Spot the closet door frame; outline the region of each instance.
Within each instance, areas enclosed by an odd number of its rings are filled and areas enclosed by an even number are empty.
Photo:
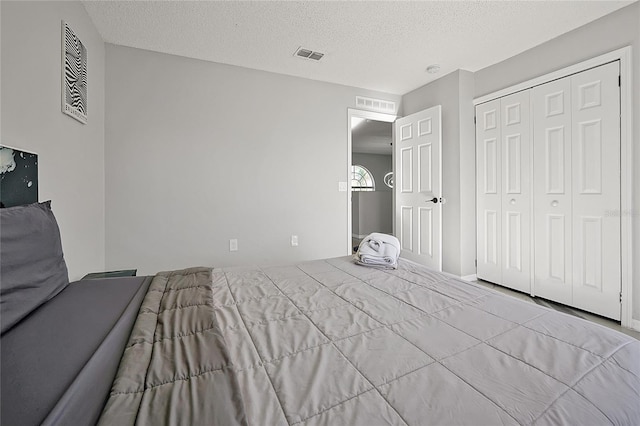
[[[487,102],[524,90],[581,72],[614,61],[620,61],[620,99],[621,103],[620,118],[621,180],[620,184],[621,194],[621,274],[622,278],[621,287],[621,325],[633,329],[640,330],[640,319],[632,319],[633,299],[632,293],[633,277],[633,229],[632,212],[633,172],[632,166],[633,160],[632,146],[633,142],[632,79],[632,50],[630,45],[570,66],[478,98],[473,101],[474,106]],[[531,268],[531,281],[533,284],[533,268]],[[533,247],[531,251],[533,257]]]

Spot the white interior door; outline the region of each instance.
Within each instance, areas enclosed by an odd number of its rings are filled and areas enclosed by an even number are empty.
[[[395,181],[394,185],[395,201],[395,230],[402,246],[401,256],[437,270],[442,270],[442,235],[441,224],[442,212],[441,141],[441,105],[396,120],[395,125],[394,158]]]
[[[572,156],[573,250],[573,306],[618,320],[620,316],[621,264],[620,191],[620,120],[619,63],[618,61],[571,76],[572,104],[572,125],[573,139]]]
[[[534,295],[571,305],[573,299],[572,284],[572,197],[571,160],[572,156],[571,91],[570,77],[568,77],[535,87],[532,92],[534,133],[534,153],[533,157],[534,169],[534,260]]]
[[[500,145],[501,137],[500,98],[493,101],[481,104],[476,107],[476,163],[477,241],[477,277],[481,279],[502,285],[502,273],[501,226],[502,208],[501,193],[502,181],[501,152]]]

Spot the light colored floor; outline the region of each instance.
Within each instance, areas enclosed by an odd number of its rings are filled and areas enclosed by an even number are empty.
[[[621,326],[620,323],[606,318],[583,311],[553,302],[535,297],[532,297],[527,294],[512,290],[508,288],[481,280],[477,280],[476,283],[503,293],[526,301],[532,303],[547,307],[591,321],[623,333],[640,340],[640,332],[635,331]]]

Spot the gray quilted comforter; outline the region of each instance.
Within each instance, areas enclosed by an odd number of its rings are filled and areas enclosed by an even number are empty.
[[[385,425],[490,425],[511,424],[640,425],[640,342],[621,333],[402,261],[397,270],[379,270],[356,265],[347,257],[281,267],[259,268],[192,269],[159,274],[153,279],[122,360],[100,424],[279,425]]]

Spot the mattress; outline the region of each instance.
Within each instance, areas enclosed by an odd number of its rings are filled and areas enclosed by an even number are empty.
[[[200,268],[158,274],[152,282],[128,342],[106,406],[99,423],[103,425],[148,424],[254,424],[258,425],[485,424],[640,424],[640,341],[584,320],[497,293],[492,290],[400,260],[398,270],[381,270],[354,264],[351,256],[278,267]]]
[[[40,424],[85,425],[94,424],[101,412],[107,397],[123,351],[150,281],[150,277],[133,277],[79,281],[70,284],[55,297],[42,305],[3,335],[1,342],[1,372],[0,376],[2,404],[0,423],[4,425],[33,425]]]

